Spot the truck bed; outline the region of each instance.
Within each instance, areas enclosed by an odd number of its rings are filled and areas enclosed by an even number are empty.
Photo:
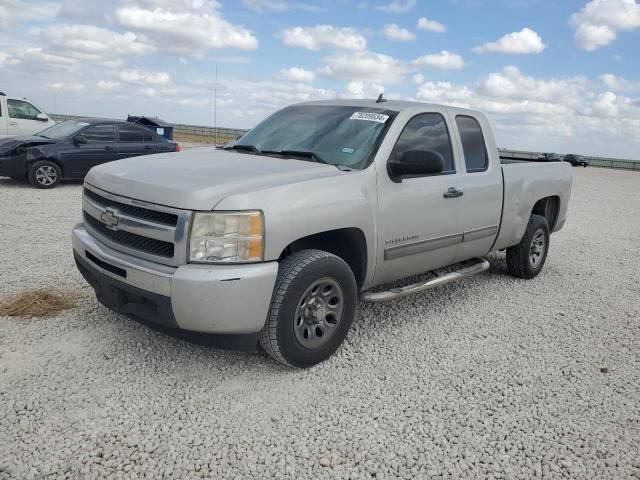
[[[533,207],[538,200],[548,197],[557,197],[560,204],[559,220],[563,219],[571,186],[571,167],[568,163],[560,161],[539,161],[507,158],[504,162],[501,157],[501,165],[504,189],[502,222],[499,234],[494,249],[503,249],[518,243],[525,229]],[[549,225],[552,230],[558,225]]]

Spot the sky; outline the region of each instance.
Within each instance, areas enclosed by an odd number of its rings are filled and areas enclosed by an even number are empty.
[[[156,115],[170,122],[214,125],[214,91],[217,96],[215,121],[221,127],[250,128],[275,110],[299,101],[338,98],[374,98],[378,95],[472,108],[489,115],[499,147],[640,159],[640,4],[635,0],[251,0],[222,1],[202,0],[0,0],[0,90],[12,96],[29,98],[47,112],[123,118],[128,114]]]

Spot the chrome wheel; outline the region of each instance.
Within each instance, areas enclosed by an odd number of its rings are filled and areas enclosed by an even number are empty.
[[[537,268],[543,258],[545,251],[545,234],[542,228],[539,228],[534,234],[530,248],[529,255],[529,259],[532,267]]]
[[[47,165],[43,165],[38,168],[35,173],[36,180],[40,185],[47,186],[53,185],[57,179],[57,173],[54,167]]]
[[[310,285],[299,300],[294,319],[294,329],[296,338],[303,347],[310,349],[315,349],[326,345],[336,331],[342,319],[345,301],[343,291],[339,284],[331,278],[321,278]]]

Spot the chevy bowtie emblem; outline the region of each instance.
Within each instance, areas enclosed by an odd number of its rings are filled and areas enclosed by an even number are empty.
[[[106,227],[112,230],[117,230],[117,226],[119,222],[120,218],[117,214],[117,211],[109,207],[101,214],[100,220],[104,223]]]

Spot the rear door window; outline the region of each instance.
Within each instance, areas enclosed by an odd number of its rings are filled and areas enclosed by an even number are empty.
[[[488,154],[481,127],[477,120],[472,116],[456,116],[456,122],[459,132],[463,149],[466,171],[470,173],[487,171],[488,165]]]
[[[119,140],[122,142],[137,142],[142,143],[144,140],[144,133],[142,129],[138,127],[131,125],[119,125],[118,129],[119,131]]]

